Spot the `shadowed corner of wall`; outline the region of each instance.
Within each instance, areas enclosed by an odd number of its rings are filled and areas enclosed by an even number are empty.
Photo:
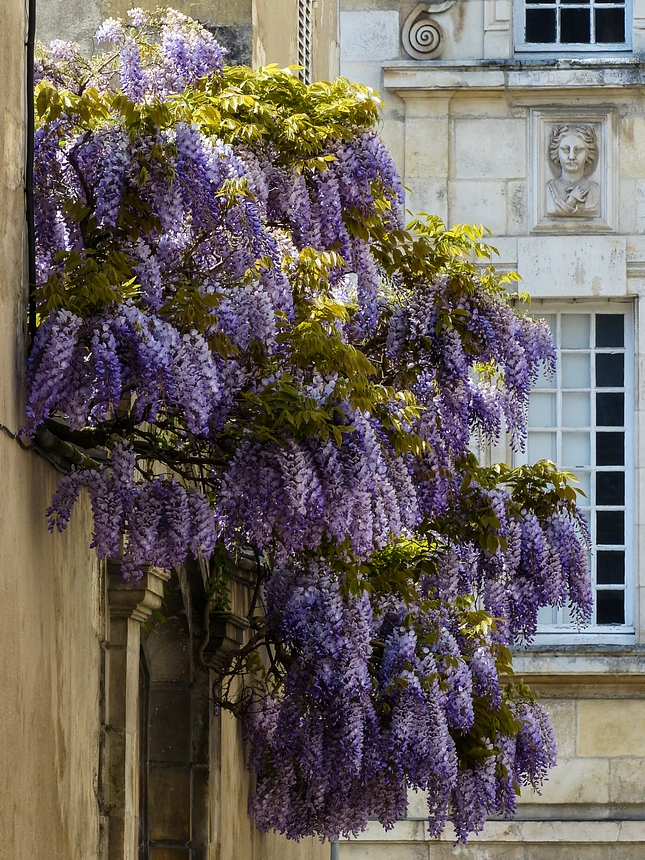
[[[252,25],[219,26],[206,24],[205,26],[213,35],[220,44],[227,49],[228,53],[225,58],[226,63],[230,65],[252,65]]]

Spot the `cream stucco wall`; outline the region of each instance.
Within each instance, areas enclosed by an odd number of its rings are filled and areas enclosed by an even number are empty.
[[[94,555],[89,549],[88,508],[82,503],[67,534],[51,537],[46,530],[45,513],[57,476],[53,468],[31,451],[25,451],[5,433],[0,433],[0,774],[0,859],[13,860],[88,858],[99,856],[99,813],[96,793],[99,763],[100,589]],[[24,364],[25,251],[24,234],[24,2],[8,0],[0,7],[0,194],[0,422],[15,433],[22,421],[21,386]]]

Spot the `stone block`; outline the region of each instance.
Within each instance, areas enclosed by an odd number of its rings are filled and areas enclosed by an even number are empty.
[[[406,196],[406,206],[412,213],[424,212],[439,216],[446,224],[448,220],[448,205],[447,182],[437,179],[414,179],[406,180],[406,185],[409,190]]]
[[[456,120],[454,124],[454,179],[524,179],[526,175],[526,121],[518,119],[491,119],[470,119]]]
[[[645,117],[639,116],[630,116],[622,120],[619,152],[620,162],[620,171],[622,175],[640,178],[645,174]]]
[[[433,116],[431,117],[410,117],[406,118],[405,135],[405,173],[406,179],[419,177],[424,178],[446,178],[448,174],[449,157],[448,142],[448,116]]]
[[[638,180],[634,183],[635,215],[635,232],[645,233],[645,182],[642,180]]]
[[[573,758],[576,754],[576,710],[574,701],[566,700],[552,700],[542,699],[541,703],[547,711],[552,721],[555,731],[558,749],[558,756],[564,759]]]
[[[610,761],[609,801],[613,803],[628,804],[645,804],[645,781],[642,776],[645,771],[645,760],[641,759],[614,759]]]
[[[496,248],[499,253],[492,256],[491,262],[494,266],[498,266],[506,268],[517,268],[517,239],[513,237],[497,236],[490,240],[490,244]],[[493,462],[498,462],[494,459]]]
[[[614,847],[610,845],[585,845],[561,843],[558,844],[527,845],[526,860],[563,860],[563,858],[571,858],[571,860],[614,860]]]
[[[626,290],[625,238],[619,236],[598,235],[594,236],[535,236],[518,238],[518,270],[523,279],[523,288],[536,297],[584,297],[588,299],[599,296],[623,296]]]
[[[506,233],[510,235],[526,234],[527,229],[528,203],[527,183],[524,181],[510,181],[507,186],[507,218]]]
[[[372,62],[360,62],[348,61],[341,63],[340,74],[352,81],[359,82],[375,90],[380,92],[382,88],[382,68],[380,64]]]
[[[429,860],[429,847],[427,843],[409,844],[375,843],[351,842],[341,842],[339,848],[339,860],[395,860]]]
[[[502,182],[480,181],[467,181],[463,180],[449,182],[449,224],[453,225],[458,223],[477,224],[482,224],[492,231],[494,235],[504,235],[506,227],[506,185]]]
[[[609,801],[608,781],[609,777],[609,762],[604,759],[581,759],[577,758],[567,759],[560,756],[557,766],[549,772],[549,776],[539,794],[529,788],[524,788],[519,802],[524,805],[533,804],[603,804]]]
[[[628,262],[645,262],[645,235],[631,235],[626,237],[626,254]]]
[[[509,112],[508,102],[504,95],[487,93],[483,94],[475,94],[468,92],[456,92],[450,103],[450,113],[452,118],[457,119],[467,118],[474,119],[508,118]]]
[[[446,844],[430,845],[430,860],[453,860],[453,858],[460,858],[460,860],[524,860],[524,846],[520,844],[516,845],[498,844],[471,844],[455,846]]]
[[[340,22],[341,64],[347,62],[370,62],[377,63],[383,60],[391,60],[399,57],[399,11],[340,11]]]
[[[153,685],[150,691],[150,736],[149,745],[151,762],[189,763],[191,754],[191,724],[190,689],[163,689]]]
[[[163,768],[151,767],[149,775],[149,827],[151,840],[188,842],[190,838],[190,772],[188,768]]]
[[[616,756],[637,757],[645,757],[645,702],[641,700],[582,700],[578,702],[577,749],[578,755],[583,757],[600,756],[612,757]]]

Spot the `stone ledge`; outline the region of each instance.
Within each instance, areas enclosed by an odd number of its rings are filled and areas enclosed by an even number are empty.
[[[580,653],[580,646],[575,646],[569,651],[561,648],[551,653],[541,651],[514,653],[513,662],[515,674],[546,677],[555,682],[555,676],[566,679],[568,683],[579,679],[582,684],[592,679],[598,684],[604,681],[615,682],[617,677],[628,678],[645,683],[645,651],[636,648],[603,650],[597,647],[590,653]]]
[[[645,85],[645,66],[639,57],[624,56],[613,58],[522,59],[471,61],[399,61],[384,64],[384,88],[396,92],[405,98],[406,94],[419,98],[426,91],[429,98],[438,90],[534,90],[618,88]]]
[[[504,843],[534,844],[547,843],[590,844],[599,843],[645,843],[645,821],[624,820],[610,821],[583,821],[557,820],[553,821],[488,821],[483,832],[469,837],[469,844]],[[396,844],[413,842],[422,843],[455,843],[455,833],[450,825],[439,840],[428,835],[424,820],[404,820],[396,823],[389,832],[376,822],[370,822],[365,832],[352,840],[340,839],[341,843],[351,842]]]

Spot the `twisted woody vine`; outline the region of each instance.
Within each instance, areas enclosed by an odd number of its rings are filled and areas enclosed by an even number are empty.
[[[548,461],[515,469],[500,465],[484,469],[468,448],[473,436],[492,441],[505,432],[514,448],[523,447],[529,390],[540,372],[553,372],[555,355],[548,328],[513,307],[513,278],[496,276],[480,228],[444,226],[436,217],[420,216],[405,227],[402,184],[391,156],[375,131],[381,102],[371,89],[342,79],[305,86],[293,71],[224,66],[224,51],[206,29],[173,10],[132,10],[126,20],[107,19],[96,35],[103,51],[88,61],[72,43],[54,42],[36,60],[35,211],[38,327],[27,370],[27,433],[64,425],[69,439],[95,458],[61,477],[48,513],[51,530],[64,530],[80,492],[88,491],[93,513],[93,544],[101,558],[121,556],[124,577],[136,580],[145,564],[170,569],[193,557],[208,565],[215,583],[224,560],[250,548],[260,560],[250,642],[222,678],[220,703],[242,719],[257,789],[250,809],[258,826],[296,838],[357,833],[373,815],[388,828],[405,813],[410,788],[427,794],[429,833],[439,835],[450,820],[459,842],[481,829],[488,814],[513,815],[520,786],[539,786],[556,759],[552,726],[529,688],[512,680],[510,644],[532,639],[540,606],[566,604],[581,624],[589,616],[591,600],[585,545],[589,536],[567,476]]]

